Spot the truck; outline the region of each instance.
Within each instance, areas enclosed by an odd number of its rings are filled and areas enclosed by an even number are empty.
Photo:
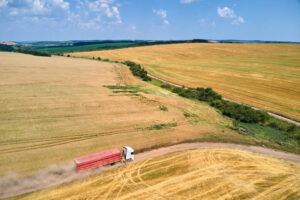
[[[97,153],[85,156],[80,157],[75,159],[74,161],[76,165],[77,172],[101,166],[112,164],[110,165],[117,163],[117,162],[126,161],[124,162],[133,161],[134,159],[134,149],[128,146],[124,146],[122,149],[122,152],[117,148]]]

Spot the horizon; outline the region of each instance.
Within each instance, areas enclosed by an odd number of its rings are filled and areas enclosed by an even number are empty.
[[[283,1],[279,0],[271,1],[263,1],[255,0],[251,1],[223,0],[163,0],[150,0],[146,1],[132,0],[128,1],[122,0],[30,0],[23,1],[16,0],[0,0],[0,41],[60,41],[83,40],[124,40],[120,38],[129,38],[125,40],[183,40],[195,38],[214,38],[210,40],[250,40],[300,42],[300,11],[300,0]]]
[[[68,40],[36,40],[24,41],[10,40],[4,41],[0,41],[0,43],[8,42],[23,43],[27,43],[46,42],[63,42],[82,41],[123,41],[164,41],[184,41],[184,40],[188,41],[196,39],[201,39],[211,41],[237,41],[238,44],[239,40],[241,42],[247,43],[247,41],[255,43],[255,41],[261,42],[264,43],[264,42],[271,43],[293,43],[297,44],[300,43],[300,42],[296,41],[292,41],[284,40],[286,41],[276,40],[262,40],[256,39],[250,40],[244,39],[246,40],[232,39],[216,39],[198,38],[192,38],[190,39],[171,40],[154,40],[136,39],[138,40],[130,39],[86,39],[82,40],[78,39]]]

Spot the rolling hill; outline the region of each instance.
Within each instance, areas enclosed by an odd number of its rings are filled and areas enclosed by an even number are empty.
[[[196,43],[194,44],[177,44],[130,48],[104,51],[80,52],[71,54],[72,56],[89,57],[98,57],[122,61],[129,60],[143,65],[150,74],[168,81],[189,87],[211,87],[225,97],[235,101],[250,105],[295,119],[300,121],[300,91],[298,85],[300,85],[300,72],[298,67],[300,62],[300,44],[240,44]]]

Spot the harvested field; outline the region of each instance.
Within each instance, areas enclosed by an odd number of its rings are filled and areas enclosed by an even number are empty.
[[[245,199],[249,198],[254,199],[296,199],[300,198],[300,177],[299,173],[300,167],[299,163],[285,161],[257,154],[239,150],[233,150],[218,148],[213,149],[205,149],[177,152],[149,159],[135,163],[131,163],[111,171],[102,173],[101,175],[92,177],[83,181],[79,181],[59,187],[25,195],[16,199]]]
[[[143,65],[151,74],[165,80],[190,87],[211,87],[225,97],[229,99],[247,104],[292,118],[300,121],[300,58],[300,44],[203,44],[183,44],[161,45],[114,50],[72,53],[71,56],[90,57],[96,57],[107,58],[113,60],[130,60]]]
[[[186,139],[220,140],[224,139],[252,143],[253,139],[237,134],[229,129],[231,122],[219,114],[212,108],[206,104],[183,99],[169,92],[141,81],[132,76],[128,68],[113,64],[74,58],[56,57],[40,57],[15,53],[0,53],[0,159],[6,163],[0,165],[0,180],[4,176],[31,176],[37,171],[48,167],[53,164],[63,164],[77,157],[116,147],[120,148],[124,145],[128,145],[137,150],[168,144],[177,143]],[[191,113],[193,117],[185,118],[184,113]],[[167,107],[167,111],[160,110],[162,106]],[[120,90],[109,86],[120,86]]]

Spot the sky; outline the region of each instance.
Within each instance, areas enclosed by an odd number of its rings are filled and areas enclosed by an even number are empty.
[[[204,39],[229,39],[252,40],[289,41],[300,42],[300,0],[0,0],[0,41],[35,41],[80,40],[130,39],[135,40],[174,40],[199,38]]]

